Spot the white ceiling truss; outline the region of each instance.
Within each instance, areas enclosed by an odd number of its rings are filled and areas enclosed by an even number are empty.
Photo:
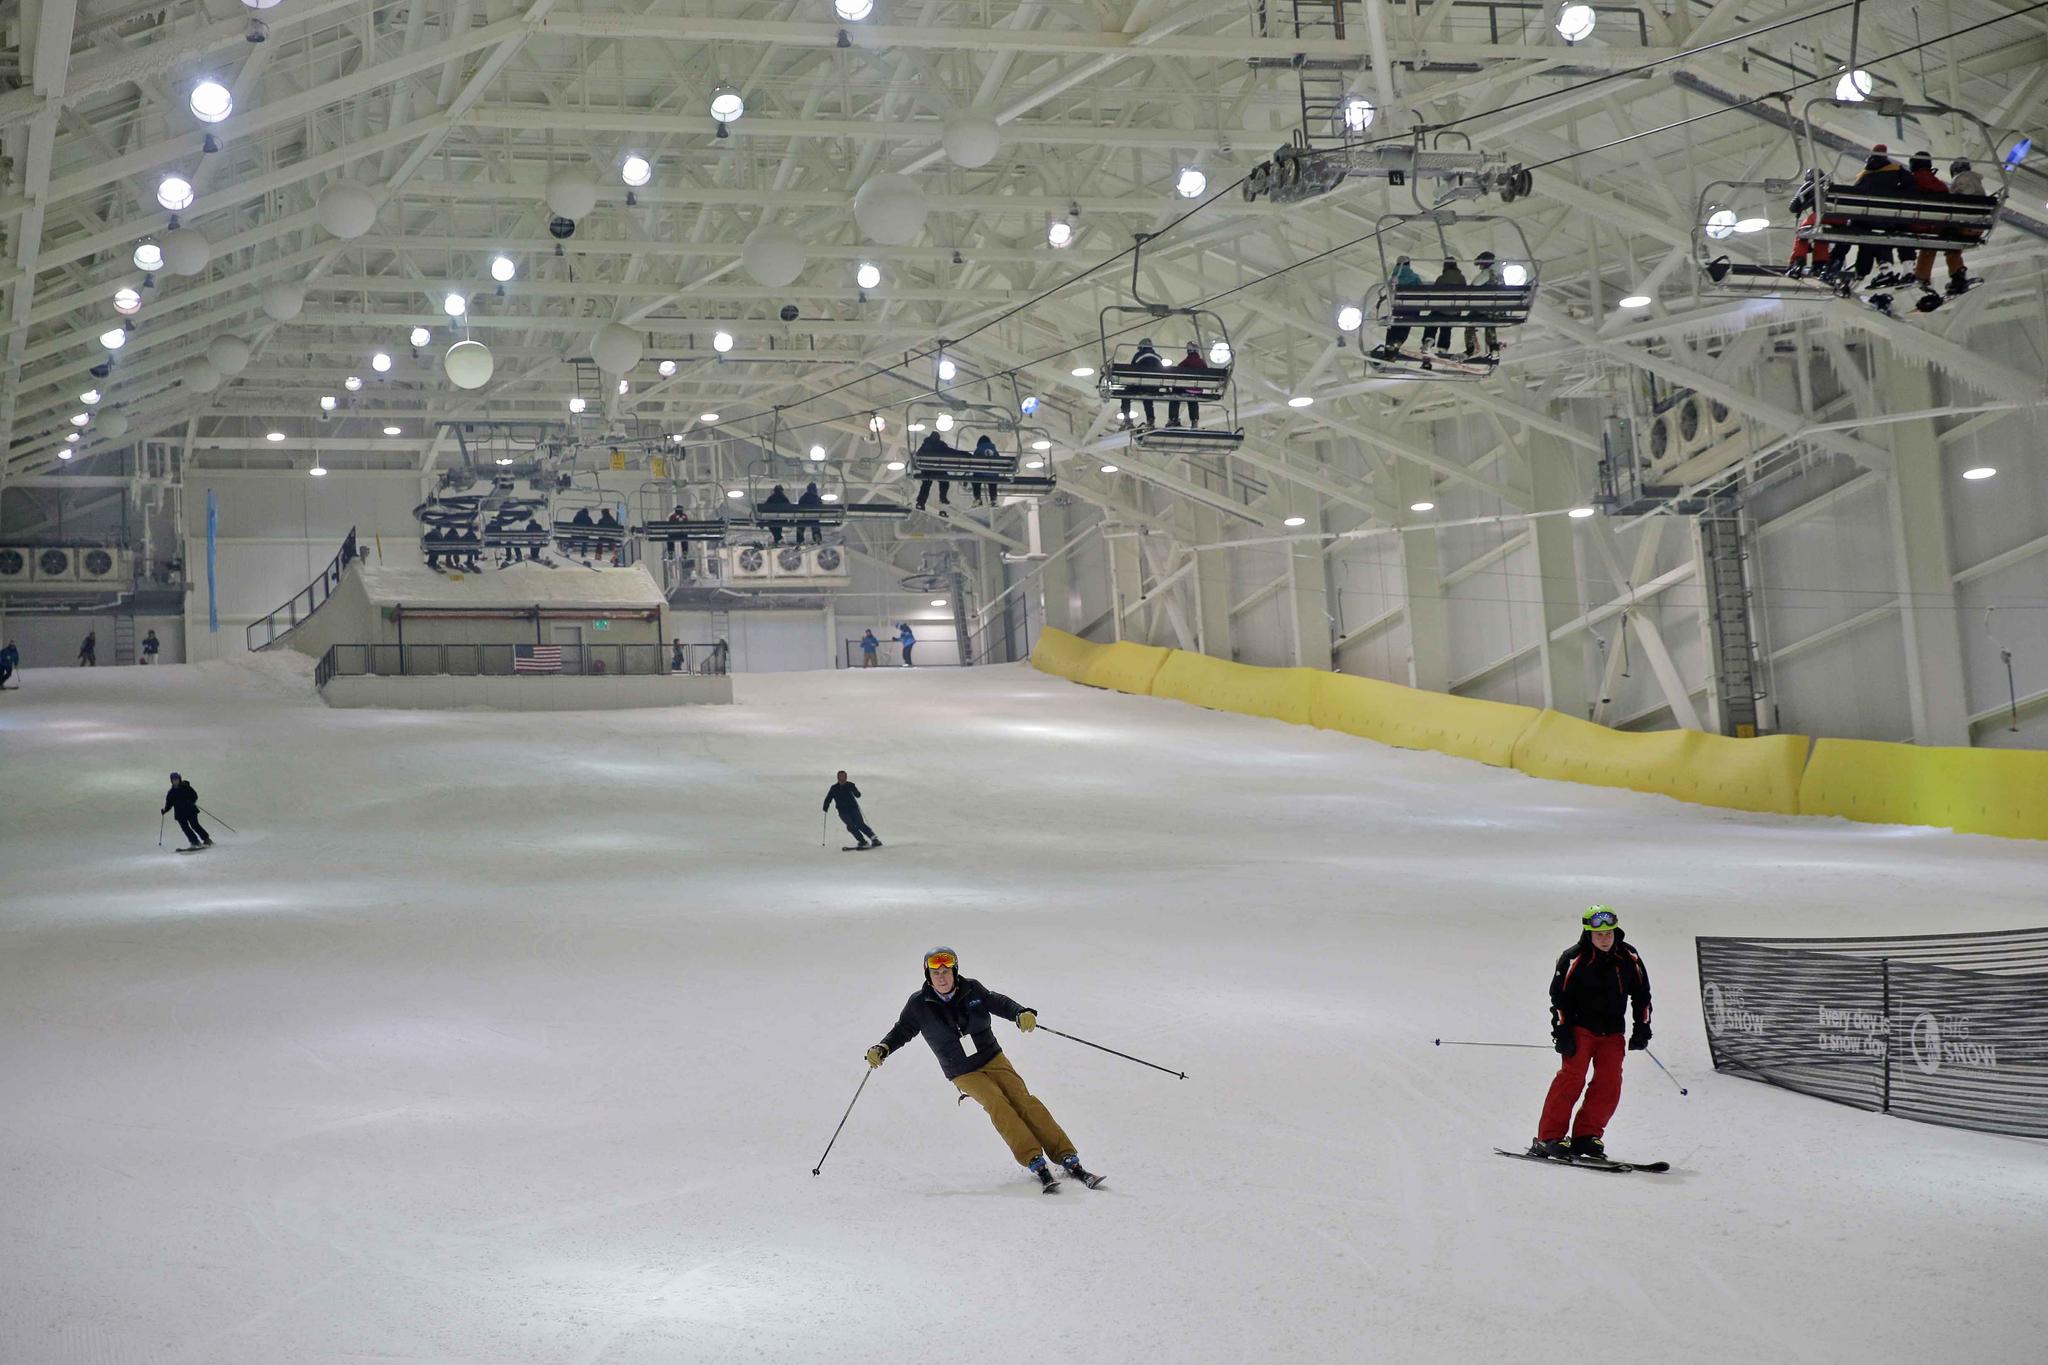
[[[1044,401],[1064,486],[1136,520],[1140,514],[1095,467],[1121,445],[1080,365],[1100,365],[1097,311],[1128,299],[1132,234],[1165,230],[1143,253],[1146,293],[1184,305],[1214,298],[1236,350],[1245,479],[1286,478],[1384,520],[1398,461],[1528,507],[1489,449],[1439,449],[1429,424],[1468,415],[1505,448],[1532,431],[1597,450],[1564,401],[1596,378],[1646,371],[1729,402],[1764,434],[1882,465],[1882,446],[1757,396],[1743,378],[1784,334],[1818,350],[1875,337],[1998,403],[2048,400],[2042,356],[1973,351],[1972,336],[2012,321],[2043,329],[2048,182],[2033,162],[2013,175],[2013,222],[1972,263],[1993,282],[1929,319],[1894,320],[1834,299],[1731,303],[1697,295],[1691,220],[1708,181],[1797,176],[1802,151],[1781,116],[1829,88],[1853,41],[1883,93],[1948,103],[2023,135],[2048,111],[2048,6],[2025,0],[1946,0],[1930,6],[1760,0],[1601,6],[1593,37],[1567,44],[1553,28],[1555,6],[1449,0],[880,0],[864,22],[842,22],[829,0],[290,0],[260,12],[268,40],[244,41],[253,12],[232,0],[5,0],[0,47],[20,54],[0,102],[0,477],[48,474],[88,387],[128,420],[118,440],[86,428],[86,453],[180,431],[198,457],[415,467],[451,456],[434,423],[452,417],[558,422],[596,448],[615,430],[701,432],[700,413],[763,435],[772,411],[873,487],[943,337],[964,398],[1008,397],[1010,373]],[[1374,136],[1443,125],[1535,169],[1530,196],[1461,206],[1514,219],[1543,263],[1540,304],[1487,384],[1400,383],[1370,376],[1333,315],[1381,278],[1375,220],[1414,205],[1408,190],[1357,179],[1304,204],[1246,203],[1232,185],[1301,121],[1295,59],[1328,65],[1382,107]],[[212,244],[204,272],[143,278],[131,252],[169,226],[154,189],[167,172],[190,179],[197,199],[178,219]],[[850,211],[856,190],[884,171],[914,177],[930,206],[922,231],[900,246],[868,241]],[[1266,527],[1278,516],[1223,477],[1125,453],[1123,474]],[[645,358],[578,419],[568,414],[596,328],[616,320],[642,335]],[[1931,145],[1946,160],[1964,129],[1827,109],[1820,131],[1849,144]],[[794,284],[763,288],[741,266],[742,242],[770,221],[795,232],[808,256]],[[343,241],[320,227],[316,196],[343,177],[372,188],[379,210],[368,233]],[[597,180],[600,201],[563,243],[550,236],[546,183],[573,166]],[[941,144],[947,117],[972,108],[999,123],[1001,150],[979,169],[954,164]],[[254,362],[210,393],[193,389],[186,368],[227,335],[252,343]],[[439,355],[461,334],[492,348],[495,379],[473,394],[449,385]],[[145,296],[109,377],[94,379],[122,286]],[[192,85],[210,77],[233,91],[234,113],[209,127],[187,107]],[[304,311],[280,324],[258,307],[273,280],[304,285]],[[747,112],[720,137],[707,105],[720,85],[742,93]],[[1181,166],[1200,166],[1215,197],[1194,211],[1171,187]],[[652,163],[651,182],[629,193],[617,170],[628,152]],[[1078,227],[1070,251],[1046,244],[1055,217]],[[861,439],[874,411],[891,415],[887,442]],[[499,253],[518,267],[502,288],[487,273]],[[461,325],[442,314],[449,290],[468,300]],[[1621,295],[1653,293],[1648,309],[1619,312]],[[882,271],[873,289],[854,282],[862,262]],[[388,376],[369,369],[376,348],[396,359]]]

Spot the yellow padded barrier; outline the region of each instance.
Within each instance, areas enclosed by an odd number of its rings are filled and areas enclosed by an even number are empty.
[[[1933,825],[1965,832],[2019,838],[2048,839],[2048,752],[1915,746],[1863,740],[1823,739],[1815,745],[1800,786],[1800,809],[1803,814],[1840,816],[1867,822]]]
[[[1536,708],[1436,693],[1363,677],[1318,673],[1312,691],[1310,723],[1398,747],[1433,750],[1501,767],[1512,766],[1516,741],[1540,713]]]
[[[1247,665],[1184,651],[1173,651],[1153,679],[1151,694],[1223,711],[1275,719],[1302,725],[1310,724],[1312,696],[1320,671],[1302,668],[1272,668]]]
[[[1050,627],[1045,627],[1031,653],[1030,662],[1039,670],[1071,680],[1079,680],[1093,654],[1104,647],[1089,643],[1069,633]]]
[[[1786,735],[1740,739],[1689,731],[1623,732],[1554,711],[1545,711],[1516,743],[1513,766],[1531,776],[1656,793],[1695,803],[1756,812],[1798,814],[1800,781],[1808,744],[1806,736]]]
[[[1155,676],[1173,651],[1161,647],[1142,645],[1126,641],[1099,647],[1078,680],[1091,686],[1141,695],[1149,694]]]

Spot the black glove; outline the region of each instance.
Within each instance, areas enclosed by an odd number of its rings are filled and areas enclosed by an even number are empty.
[[[1636,1024],[1629,1040],[1628,1049],[1632,1051],[1646,1050],[1653,1034],[1649,1023],[1645,1021]]]
[[[1576,1041],[1574,1032],[1569,1025],[1561,1025],[1553,1030],[1554,1047],[1562,1057],[1571,1057],[1576,1052]]]

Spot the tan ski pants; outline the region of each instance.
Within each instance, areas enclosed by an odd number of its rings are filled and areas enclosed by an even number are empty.
[[[1019,1164],[1027,1167],[1041,1152],[1058,1162],[1074,1155],[1077,1150],[1040,1100],[1032,1095],[1005,1055],[999,1054],[979,1070],[955,1078],[954,1083],[961,1092],[980,1103]]]

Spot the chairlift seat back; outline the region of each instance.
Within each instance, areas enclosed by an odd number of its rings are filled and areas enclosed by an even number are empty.
[[[913,477],[961,481],[987,481],[990,475],[999,477],[1015,474],[1020,458],[1016,453],[977,454],[970,450],[964,451],[926,454],[914,452],[910,462],[910,471]]]
[[[557,538],[574,539],[602,542],[609,544],[622,543],[626,535],[626,528],[622,525],[603,526],[592,523],[577,523],[570,520],[556,519],[553,524],[553,533]]]
[[[1813,221],[1797,228],[1799,238],[1833,243],[1963,250],[1981,246],[1991,234],[2003,202],[1999,195],[1918,194],[1894,191],[1858,190],[1852,187],[1823,184],[1817,194]]]
[[[844,507],[839,504],[802,506],[792,502],[786,505],[754,504],[754,523],[761,526],[792,525],[838,526],[844,522]]]
[[[654,542],[667,544],[686,543],[717,543],[724,539],[724,523],[720,521],[693,520],[680,522],[658,521],[632,527],[634,533]]]
[[[1108,366],[1102,375],[1099,390],[1106,399],[1145,398],[1218,402],[1229,389],[1233,365],[1228,365],[1200,370],[1183,370],[1170,366],[1159,368],[1117,362]]]
[[[481,534],[481,544],[486,547],[540,547],[546,545],[551,537],[546,529],[530,530],[520,528],[486,528]]]
[[[1176,456],[1227,453],[1239,447],[1245,438],[1242,430],[1155,427],[1136,432],[1133,437],[1134,444],[1140,449],[1149,452]]]
[[[1527,321],[1535,300],[1536,284],[1411,284],[1394,281],[1381,296],[1374,320],[1380,325],[1459,325],[1497,327],[1518,325]]]

